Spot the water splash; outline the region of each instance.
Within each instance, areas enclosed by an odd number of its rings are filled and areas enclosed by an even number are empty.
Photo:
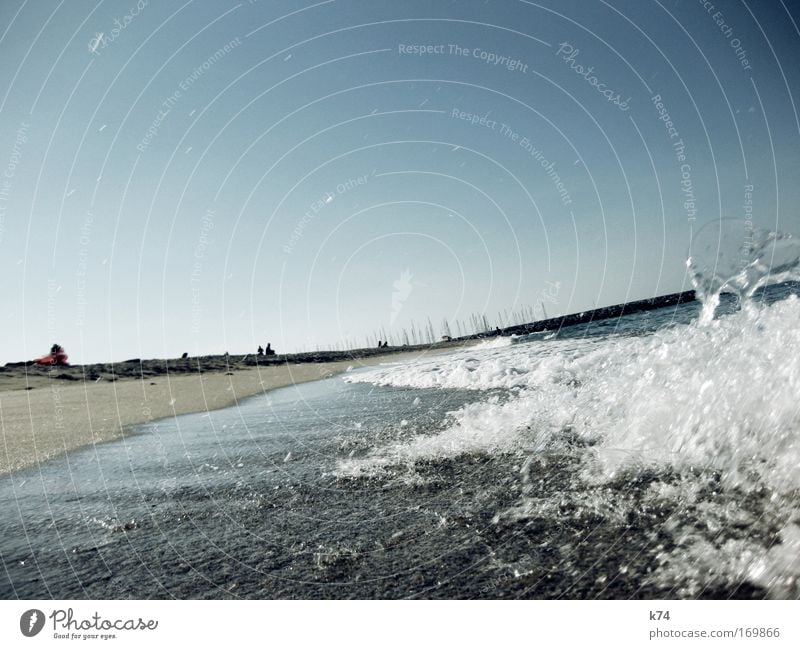
[[[567,437],[592,445],[592,460],[586,467],[596,480],[613,479],[630,468],[669,467],[682,471],[696,469],[719,472],[728,488],[749,488],[755,480],[782,492],[800,487],[800,414],[796,396],[800,391],[800,330],[794,325],[800,318],[800,300],[792,296],[758,312],[742,311],[717,319],[709,326],[681,325],[646,336],[523,344],[466,353],[362,373],[357,378],[387,385],[410,387],[483,389],[488,397],[450,413],[450,426],[433,435],[425,434],[372,450],[370,454],[340,467],[344,473],[368,473],[388,466],[465,453],[534,453]],[[504,390],[508,398],[498,398],[496,390]]]
[[[749,305],[754,292],[766,285],[800,279],[800,240],[790,234],[753,228],[751,221],[740,219],[719,219],[706,224],[694,237],[686,264],[699,298],[703,302],[700,324],[708,324],[714,317],[722,292],[732,292],[743,305]]]
[[[749,229],[745,221],[725,220],[711,223],[698,233],[687,265],[703,306],[699,321],[663,328],[651,335],[517,342],[500,347],[487,345],[425,361],[372,370],[347,379],[418,388],[455,388],[486,391],[486,398],[450,413],[446,428],[410,436],[339,463],[340,476],[370,476],[399,470],[413,473],[418,465],[460,456],[513,454],[523,459],[521,500],[508,511],[498,512],[497,520],[556,519],[561,511],[584,511],[608,521],[624,521],[639,508],[671,513],[657,531],[664,544],[652,557],[655,567],[648,582],[687,597],[734,592],[743,582],[776,598],[800,597],[800,507],[800,407],[797,400],[800,388],[800,301],[790,285],[764,287],[800,278],[800,241],[792,235]],[[538,465],[548,457],[577,457],[577,461],[563,488],[544,495],[534,489],[549,470]],[[714,318],[723,292],[733,293],[743,308]]]

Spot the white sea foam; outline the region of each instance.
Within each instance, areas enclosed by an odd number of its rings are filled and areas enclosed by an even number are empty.
[[[705,306],[698,321],[636,336],[601,336],[583,339],[498,339],[450,354],[371,370],[348,376],[348,381],[400,387],[461,389],[487,392],[485,397],[448,414],[445,429],[373,449],[364,457],[341,461],[337,471],[343,476],[380,474],[393,467],[412,467],[419,460],[453,457],[466,453],[515,453],[527,458],[523,465],[562,445],[583,442],[582,474],[573,477],[585,485],[566,492],[580,507],[601,510],[605,519],[619,507],[623,521],[627,505],[592,491],[625,475],[680,476],[654,482],[644,501],[665,502],[674,513],[661,530],[671,536],[673,549],[661,551],[648,582],[673,590],[679,596],[697,596],[716,586],[731,592],[744,582],[764,588],[771,597],[800,597],[800,508],[797,501],[800,477],[800,299],[792,295],[767,307],[753,301],[754,292],[772,280],[799,280],[800,243],[789,235],[754,232],[746,248],[741,245],[739,223],[716,224],[688,265]],[[541,516],[543,509],[559,503],[524,495],[520,504],[497,517],[523,518]],[[713,320],[721,290],[733,290],[743,302],[742,310]],[[763,501],[753,510],[741,505],[744,494]],[[769,546],[767,528],[779,531],[776,544]],[[750,528],[763,531],[750,536],[728,532]],[[715,246],[737,248],[719,251]]]
[[[514,451],[540,448],[565,430],[594,442],[597,473],[611,478],[623,467],[658,464],[679,468],[698,467],[720,470],[728,484],[744,484],[755,474],[779,490],[800,487],[800,335],[800,300],[792,297],[760,310],[746,309],[703,326],[696,324],[677,326],[649,336],[529,343],[494,349],[469,350],[418,362],[406,363],[349,376],[347,380],[419,388],[440,387],[485,390],[500,388],[510,391],[507,399],[492,397],[451,413],[452,425],[443,432],[380,449],[349,467],[354,470],[435,456],[478,451]]]
[[[699,596],[712,587],[730,592],[744,582],[763,587],[772,598],[800,597],[800,513],[796,500],[800,479],[800,301],[794,295],[767,308],[747,308],[708,324],[679,325],[649,336],[520,344],[501,348],[464,351],[444,357],[365,372],[349,379],[371,381],[383,385],[493,389],[486,398],[449,413],[450,425],[439,433],[421,435],[373,449],[366,457],[341,460],[337,472],[342,476],[378,475],[405,465],[409,481],[419,460],[453,457],[466,453],[514,453],[534,459],[567,437],[587,441],[583,475],[574,477],[587,485],[566,492],[581,510],[599,509],[608,521],[611,512],[630,506],[592,491],[589,486],[655,468],[685,476],[678,485],[656,481],[654,497],[678,512],[691,512],[663,529],[673,539],[674,549],[661,551],[648,581],[683,597]],[[720,531],[760,525],[755,518],[737,504],[738,494],[766,493],[768,516],[780,526],[780,543],[768,548],[756,539],[720,536]],[[523,495],[521,503],[505,514],[515,518],[540,517],[549,500]],[[707,481],[692,477],[699,471],[720,477],[717,487],[727,493],[720,502],[703,501]]]
[[[509,346],[514,343],[514,337],[510,336],[497,336],[481,342],[475,345],[473,349],[490,349],[501,348]]]
[[[423,388],[445,388],[475,390],[533,388],[543,381],[549,381],[550,374],[557,371],[556,366],[563,365],[563,361],[584,353],[589,349],[605,345],[605,341],[596,340],[576,340],[550,341],[545,346],[531,341],[520,344],[480,345],[449,354],[418,360],[382,366],[345,377],[346,382],[364,382],[387,386]]]

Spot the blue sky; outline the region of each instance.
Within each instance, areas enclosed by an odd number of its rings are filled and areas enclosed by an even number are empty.
[[[743,216],[745,193],[751,185],[754,226],[798,233],[800,124],[793,89],[800,87],[800,15],[785,3],[612,1],[394,2],[356,0],[158,3],[141,1],[55,2],[10,0],[0,4],[0,277],[0,363],[32,358],[58,340],[76,363],[249,350],[268,341],[281,352],[350,342],[360,345],[382,326],[395,342],[411,322],[469,320],[471,312],[485,313],[493,325],[499,312],[545,303],[549,316],[688,288],[684,264],[692,232],[714,218]]]

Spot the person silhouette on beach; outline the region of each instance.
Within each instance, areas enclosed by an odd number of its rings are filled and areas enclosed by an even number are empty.
[[[276,352],[271,348],[271,343],[268,342],[265,351],[265,355],[270,356],[275,355]]]
[[[264,353],[264,349],[259,345],[257,349],[257,354],[258,356],[262,356]]]

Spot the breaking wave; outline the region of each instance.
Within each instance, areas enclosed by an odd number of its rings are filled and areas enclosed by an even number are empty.
[[[373,449],[368,455],[339,462],[341,476],[370,476],[397,466],[413,467],[414,462],[479,453],[514,453],[525,459],[523,480],[530,480],[531,464],[555,448],[581,448],[581,463],[574,479],[591,486],[639,476],[658,476],[646,496],[653,502],[670,501],[686,514],[671,529],[677,550],[659,555],[660,568],[651,578],[665,586],[681,575],[679,595],[691,596],[716,574],[716,580],[750,580],[777,597],[800,597],[800,363],[800,298],[779,286],[777,302],[762,299],[765,285],[799,279],[800,245],[792,236],[749,230],[739,221],[720,221],[701,230],[687,264],[704,307],[692,322],[663,328],[650,335],[513,341],[502,339],[443,356],[348,375],[347,381],[399,387],[468,389],[487,392],[484,399],[450,412],[446,428]],[[693,533],[696,525],[735,526],[735,516],[746,516],[736,500],[755,494],[762,501],[760,518],[776,528],[777,545],[768,547],[749,538],[720,538]],[[733,292],[743,308],[713,319],[722,292]],[[498,515],[534,516],[543,503],[529,496],[513,510]],[[722,493],[722,501],[702,494]]]

